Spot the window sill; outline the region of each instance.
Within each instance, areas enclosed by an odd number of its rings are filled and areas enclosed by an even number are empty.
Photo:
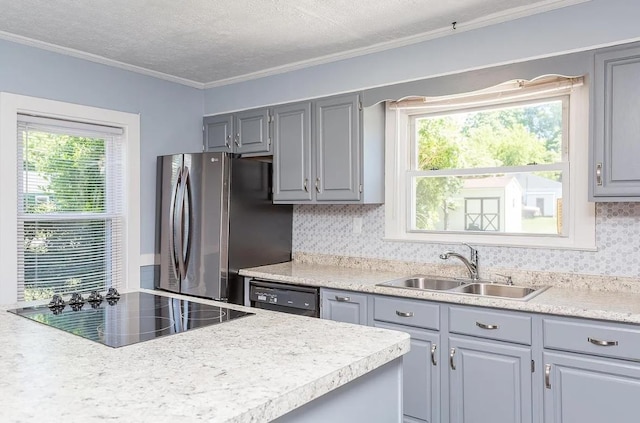
[[[593,243],[585,242],[579,244],[568,238],[553,238],[541,236],[502,236],[498,238],[490,235],[466,234],[434,234],[408,233],[397,235],[385,235],[382,239],[386,242],[400,242],[434,244],[457,244],[462,242],[477,245],[484,245],[504,247],[552,249],[584,251],[598,251],[595,242],[595,235]]]

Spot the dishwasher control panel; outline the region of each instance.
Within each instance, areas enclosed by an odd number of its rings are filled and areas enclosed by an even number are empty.
[[[304,310],[318,310],[318,291],[314,288],[299,287],[291,285],[285,285],[260,281],[250,281],[250,293],[249,297],[252,305],[256,306],[259,304],[268,304]]]

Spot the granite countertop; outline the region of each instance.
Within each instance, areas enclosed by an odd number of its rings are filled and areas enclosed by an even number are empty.
[[[203,421],[233,423],[270,421],[405,354],[409,349],[409,336],[404,333],[223,304],[227,307],[251,311],[254,315],[207,327],[114,349],[0,310],[0,338],[3,344],[0,350],[0,392],[4,405],[0,409],[0,422],[60,421],[96,421],[120,419],[124,421],[149,422]]]
[[[561,287],[553,286],[553,279],[546,280],[551,287],[528,301],[475,296],[450,293],[376,286],[379,283],[413,275],[415,271],[402,272],[392,266],[390,271],[369,270],[344,266],[298,262],[295,261],[240,270],[240,274],[244,276],[262,278],[302,285],[309,285],[337,289],[421,299],[452,303],[567,316],[589,318],[620,322],[640,324],[640,292],[617,292],[609,285],[606,290],[585,289],[580,283],[576,283],[573,289],[569,283],[563,283]]]

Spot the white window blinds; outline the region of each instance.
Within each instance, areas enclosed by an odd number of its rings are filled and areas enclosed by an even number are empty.
[[[55,293],[84,292],[122,286],[124,278],[124,253],[125,192],[124,185],[125,155],[123,129],[24,115],[18,115],[18,193],[18,223],[18,297],[19,301],[49,298]]]

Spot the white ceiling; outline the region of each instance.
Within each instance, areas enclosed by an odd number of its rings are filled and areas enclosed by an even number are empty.
[[[582,2],[586,0],[182,0],[0,0],[0,37],[142,72],[198,87],[221,85],[421,41],[454,33],[451,22],[457,21],[456,31],[466,30]]]

